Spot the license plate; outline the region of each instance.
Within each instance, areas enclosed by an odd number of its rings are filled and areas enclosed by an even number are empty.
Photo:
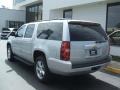
[[[91,49],[90,51],[89,49],[90,56],[98,55],[97,54],[97,50],[95,49]]]

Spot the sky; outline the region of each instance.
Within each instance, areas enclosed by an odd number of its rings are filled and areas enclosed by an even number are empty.
[[[3,5],[8,8],[12,9],[13,1],[14,0],[0,0],[0,8],[2,4]]]

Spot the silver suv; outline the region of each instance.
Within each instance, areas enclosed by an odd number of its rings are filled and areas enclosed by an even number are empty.
[[[15,59],[13,58],[16,58],[21,61],[30,65],[34,65],[37,78],[41,81],[46,81],[50,78],[53,73],[56,74],[68,76],[73,75],[85,74],[94,72],[102,68],[107,65],[110,61],[111,57],[109,53],[110,52],[110,48],[108,38],[105,32],[101,26],[100,24],[92,22],[76,20],[50,20],[52,21],[47,21],[37,22],[25,24],[19,28],[14,37],[12,35],[12,38],[10,37],[7,43],[7,56],[9,61],[14,61]]]

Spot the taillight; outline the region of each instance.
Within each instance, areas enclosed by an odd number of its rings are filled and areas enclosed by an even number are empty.
[[[61,60],[65,60],[66,61],[70,60],[70,42],[68,41],[63,41],[61,45],[60,58]]]

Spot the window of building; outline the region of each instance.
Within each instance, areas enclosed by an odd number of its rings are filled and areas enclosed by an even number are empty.
[[[24,23],[25,22],[17,21],[7,21],[7,26],[5,27],[10,28],[17,28],[21,27]]]
[[[120,29],[120,3],[114,3],[112,4],[108,4],[107,11],[107,25],[106,23],[107,27],[107,30],[108,34],[116,30]]]
[[[26,22],[30,22],[40,20],[42,20],[42,4],[37,4],[30,6],[26,7]]]
[[[64,23],[41,23],[43,24],[39,24],[37,34],[37,38],[43,39],[56,40],[62,40],[63,24]]]
[[[23,37],[28,38],[32,38],[33,33],[35,26],[34,24],[29,24],[31,25],[28,25],[26,29],[25,36]]]
[[[72,9],[67,9],[69,10],[64,10],[63,13],[63,18],[73,19],[72,18]]]
[[[26,0],[14,0],[14,4],[21,3],[22,2]]]
[[[108,37],[110,37],[110,41],[112,45],[120,45],[120,41],[119,37],[120,35],[119,31],[115,32],[117,33],[113,33],[111,32],[117,31],[115,30],[120,30],[120,2],[116,2],[118,3],[112,3],[107,5],[107,20],[105,21],[107,21],[106,25],[107,33],[109,34],[112,33],[110,36]]]

